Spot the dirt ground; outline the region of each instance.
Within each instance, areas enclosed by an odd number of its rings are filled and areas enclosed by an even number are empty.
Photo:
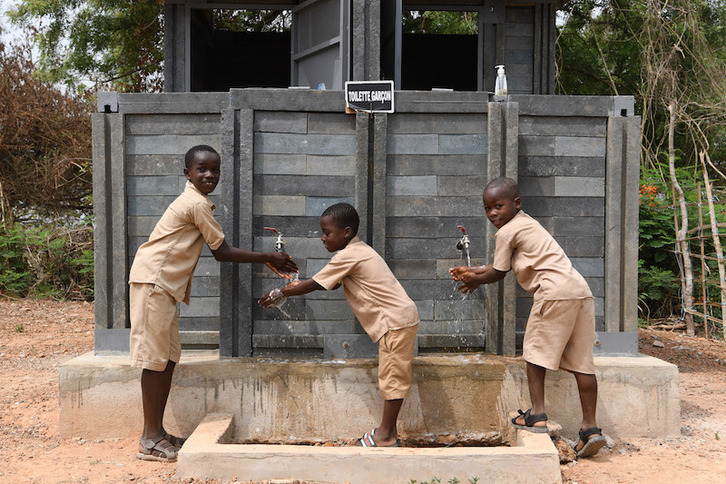
[[[174,479],[175,465],[135,460],[136,439],[87,441],[82,439],[63,440],[58,437],[58,365],[92,349],[93,343],[93,305],[88,303],[0,299],[0,483],[166,483],[201,482]],[[726,482],[726,418],[723,413],[726,409],[726,347],[723,343],[688,337],[681,332],[640,330],[641,351],[679,365],[682,415],[682,436],[672,439],[636,439],[615,442],[593,458],[562,465],[564,483],[608,483],[697,482],[702,484]]]

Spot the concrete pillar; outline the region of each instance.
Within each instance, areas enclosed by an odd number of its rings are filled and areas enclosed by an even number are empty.
[[[517,180],[518,168],[518,142],[519,105],[515,102],[489,102],[488,133],[488,180],[503,176]],[[516,349],[516,279],[510,272],[504,280],[495,285],[486,285],[486,292],[489,322],[486,348],[488,352],[510,356],[514,356]],[[495,229],[492,224],[487,224],[486,245],[486,261],[493,260],[495,246],[494,237]]]
[[[351,61],[353,73],[353,81],[380,80],[380,53],[381,31],[380,27],[381,9],[380,0],[353,0],[352,5],[352,56]]]
[[[387,171],[386,161],[387,161],[387,114],[376,114],[374,121],[374,141],[372,146],[373,150],[372,156],[373,160],[373,173],[372,194],[373,200],[371,217],[372,229],[372,236],[370,244],[385,259],[386,223],[387,185],[386,177]]]
[[[125,153],[124,115],[116,112],[109,113],[96,113],[92,115],[94,172],[93,176],[94,192],[94,212],[96,224],[94,236],[95,306],[95,321],[96,325],[95,348],[96,352],[111,351],[125,351],[128,347],[128,287],[127,282],[128,266]]]
[[[188,28],[189,24],[187,14],[188,10],[185,4],[165,4],[164,11],[164,92],[185,92],[191,89],[187,84],[187,61]]]
[[[224,224],[223,228],[229,244],[235,247],[249,248],[253,247],[253,217],[252,213],[253,201],[253,135],[254,111],[250,109],[239,109],[230,108],[223,111],[222,134],[222,172],[231,177],[231,183],[224,183],[222,189],[222,204],[218,209],[224,213]],[[252,277],[253,269],[251,264],[222,263],[220,274],[220,348],[220,357],[252,356]]]
[[[624,117],[620,111],[608,118],[607,151],[606,209],[605,276],[605,327],[607,332],[637,332],[637,297],[638,225],[640,149],[640,118],[632,115],[626,108]]]

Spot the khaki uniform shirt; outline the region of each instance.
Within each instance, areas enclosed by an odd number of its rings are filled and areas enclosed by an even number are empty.
[[[213,216],[213,211],[216,207],[208,197],[200,192],[191,182],[187,181],[184,192],[171,203],[155,227],[148,240],[137,251],[129,276],[129,283],[149,283],[158,285],[174,297],[176,301],[189,304],[192,278],[205,241],[212,250],[217,250],[224,240],[223,231]]]
[[[493,265],[494,269],[505,272],[512,269],[520,285],[534,295],[535,300],[549,300],[580,299],[592,296],[589,286],[581,274],[574,269],[571,262],[562,249],[547,230],[521,209],[515,217],[499,229],[495,235],[496,248]]]
[[[354,237],[347,246],[339,251],[331,258],[330,262],[312,278],[327,290],[331,290],[340,282],[343,286],[346,298],[355,315],[368,335],[375,343],[390,330],[395,330],[413,326],[419,323],[419,317],[416,305],[409,297],[381,256],[367,244]]]

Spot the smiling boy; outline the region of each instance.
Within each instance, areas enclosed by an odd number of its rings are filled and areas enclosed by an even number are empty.
[[[606,440],[596,422],[597,383],[594,364],[593,347],[595,326],[593,297],[587,282],[573,267],[568,257],[550,234],[535,220],[521,210],[522,203],[516,182],[509,178],[497,178],[486,186],[483,193],[483,204],[488,219],[497,229],[494,263],[474,268],[463,266],[452,268],[450,272],[454,280],[463,282],[459,289],[468,294],[482,284],[494,283],[504,278],[509,270],[513,270],[520,285],[534,295],[534,303],[528,320],[523,343],[523,356],[526,363],[528,384],[532,408],[512,419],[513,427],[536,432],[547,432],[544,402],[546,370],[562,369],[570,372],[576,377],[582,410],[582,422],[575,450],[579,458],[595,455],[605,445]]]
[[[163,428],[163,416],[170,390],[174,367],[181,355],[176,302],[189,303],[193,275],[205,241],[216,260],[240,263],[256,262],[269,264],[275,271],[286,277],[292,272],[297,272],[297,267],[287,254],[250,252],[229,246],[219,225],[213,217],[214,205],[208,196],[216,187],[220,179],[220,157],[214,149],[206,145],[198,145],[186,152],[184,174],[188,181],[183,193],[171,203],[153,230],[148,241],[139,247],[129,274],[129,293],[131,326],[130,339],[131,364],[142,368],[141,383],[144,425],[137,455],[138,459],[170,462],[176,460],[178,451],[185,439],[168,434]]]
[[[408,397],[412,379],[412,359],[419,316],[415,303],[410,299],[381,256],[357,237],[359,217],[354,207],[346,203],[339,203],[326,209],[320,219],[323,246],[330,252],[337,252],[326,266],[310,279],[272,291],[263,297],[259,302],[262,307],[271,307],[283,298],[305,294],[318,290],[333,290],[343,285],[346,298],[355,315],[370,338],[379,345],[379,365],[378,372],[379,388],[384,400],[382,421],[378,427],[364,434],[356,443],[361,446],[368,447],[400,446],[396,423],[403,400]]]

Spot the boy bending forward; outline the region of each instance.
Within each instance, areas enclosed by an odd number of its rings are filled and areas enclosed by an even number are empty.
[[[131,364],[142,368],[141,383],[144,426],[137,456],[141,460],[176,461],[178,451],[185,439],[168,434],[163,427],[163,414],[169,395],[174,367],[181,355],[176,306],[178,301],[189,305],[192,277],[205,241],[217,261],[266,263],[278,273],[297,272],[297,267],[287,254],[249,252],[229,246],[219,225],[213,217],[214,205],[207,196],[216,188],[220,178],[220,157],[214,149],[206,145],[192,147],[186,154],[184,173],[188,181],[185,190],[167,209],[155,227],[147,242],[138,249],[129,275],[131,332],[130,337]]]
[[[572,266],[571,262],[551,235],[536,221],[521,210],[521,200],[516,182],[509,178],[498,178],[487,184],[483,194],[484,209],[488,218],[498,230],[495,236],[496,244],[493,264],[474,268],[459,266],[450,270],[453,278],[463,283],[459,289],[467,293],[476,289],[479,285],[496,282],[504,278],[509,269],[513,270],[520,285],[534,295],[534,302],[527,324],[523,346],[523,356],[526,363],[528,384],[532,408],[512,419],[513,427],[536,432],[547,432],[544,402],[544,383],[547,369],[554,370],[561,368],[574,374],[578,387],[583,416],[578,443],[574,446],[578,457],[587,457],[596,454],[607,442],[596,424],[597,383],[592,349],[595,329],[593,297],[586,281]]]
[[[269,292],[260,301],[261,307],[270,307],[285,297],[306,294],[316,290],[333,290],[343,285],[346,298],[357,318],[371,339],[379,344],[379,366],[378,373],[379,387],[384,400],[383,414],[381,424],[356,441],[357,445],[368,447],[401,446],[397,431],[396,422],[404,398],[408,397],[412,378],[412,359],[419,316],[415,303],[410,299],[381,256],[356,236],[359,224],[359,217],[354,207],[345,203],[339,203],[326,209],[320,219],[323,245],[330,252],[337,252],[326,266],[310,279]]]

